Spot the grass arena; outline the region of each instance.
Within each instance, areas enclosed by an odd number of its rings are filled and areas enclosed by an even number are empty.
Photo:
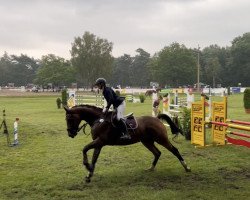
[[[59,93],[55,94],[44,94],[20,95],[12,93],[0,97],[0,111],[6,109],[6,119],[11,139],[13,139],[13,122],[16,117],[20,117],[19,130],[19,137],[20,145],[11,148],[6,145],[6,137],[0,132],[0,199],[119,199],[237,199],[247,199],[250,195],[250,159],[249,148],[240,146],[231,145],[200,148],[195,148],[183,136],[179,136],[176,143],[172,141],[192,169],[190,173],[185,172],[177,159],[166,149],[157,145],[162,153],[154,172],[145,171],[150,165],[153,157],[151,153],[140,144],[136,144],[129,146],[104,147],[100,155],[93,180],[89,185],[83,179],[87,172],[82,165],[82,148],[93,139],[89,136],[85,135],[81,132],[73,139],[67,136],[64,109],[57,109],[56,98],[61,97]],[[228,96],[228,118],[246,121],[250,121],[250,115],[245,114],[242,94]],[[152,109],[152,99],[147,98],[145,103],[133,103],[127,102],[126,113],[134,112],[134,116],[151,115]],[[208,130],[205,138],[209,141],[211,137]],[[212,97],[213,100],[220,100],[222,97]],[[86,130],[87,134],[91,130],[87,126]],[[172,138],[170,129],[167,134]]]

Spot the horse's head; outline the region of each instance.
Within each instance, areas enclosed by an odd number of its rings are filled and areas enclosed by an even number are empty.
[[[80,122],[81,122],[80,114],[66,107],[64,107],[64,108],[66,112],[66,119],[68,135],[69,137],[73,138],[77,135]]]

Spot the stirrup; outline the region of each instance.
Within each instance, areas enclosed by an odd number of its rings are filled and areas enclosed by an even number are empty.
[[[119,138],[122,139],[131,139],[131,136],[127,133],[128,134],[124,134]]]
[[[128,118],[132,116],[133,116],[133,112],[130,113],[124,116],[124,119]]]

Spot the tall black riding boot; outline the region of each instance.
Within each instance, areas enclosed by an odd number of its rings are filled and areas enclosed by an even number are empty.
[[[121,119],[120,118],[119,125],[119,126],[122,132],[122,136],[119,138],[124,139],[131,139],[131,137],[128,132],[127,129],[125,122],[126,121],[124,121]]]

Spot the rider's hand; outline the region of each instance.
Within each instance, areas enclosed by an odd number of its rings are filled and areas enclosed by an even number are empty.
[[[107,112],[107,108],[103,108],[103,111],[101,112],[106,113]]]

